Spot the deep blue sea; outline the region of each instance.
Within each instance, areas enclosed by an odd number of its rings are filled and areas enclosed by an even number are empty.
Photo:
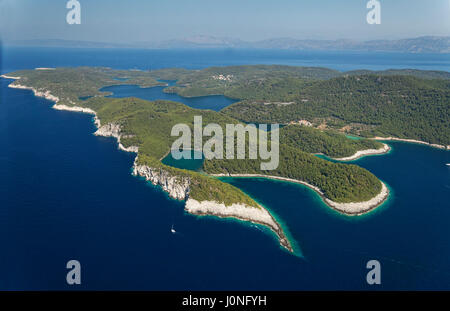
[[[6,88],[11,80],[0,79],[0,290],[57,289],[191,290],[241,289],[245,290],[354,289],[450,289],[450,166],[450,153],[420,145],[389,141],[394,150],[387,155],[367,157],[353,162],[368,169],[389,185],[392,192],[388,202],[372,213],[359,217],[345,217],[327,208],[313,191],[300,185],[257,179],[224,179],[243,190],[274,213],[294,240],[302,256],[294,256],[280,248],[274,235],[264,228],[238,221],[188,215],[183,210],[184,203],[170,199],[159,189],[130,174],[134,155],[117,150],[116,140],[92,135],[95,128],[89,115],[53,110],[49,101],[34,97],[31,91]],[[282,64],[320,66],[342,70],[359,69],[413,68],[450,70],[450,55],[365,53],[246,51],[166,51],[3,48],[0,52],[1,72],[42,67],[94,65],[125,69],[136,68],[142,69],[172,67],[200,68],[236,64]],[[162,93],[162,88],[144,89],[129,86],[113,89],[114,96],[137,96],[149,99],[170,95]],[[215,97],[200,99],[178,99],[186,104],[200,108],[219,109],[231,99]],[[72,259],[80,260],[82,285],[72,286],[66,285],[66,262]],[[366,262],[373,259],[381,261],[381,285],[366,284]],[[169,232],[173,224],[176,234]]]

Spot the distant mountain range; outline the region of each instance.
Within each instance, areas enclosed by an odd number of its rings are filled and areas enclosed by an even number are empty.
[[[324,51],[329,50],[354,51],[385,51],[419,53],[450,53],[450,36],[427,36],[396,40],[383,40],[359,41],[343,39],[337,40],[304,40],[288,38],[276,38],[252,42],[244,41],[237,39],[206,36],[196,36],[178,40],[169,40],[157,42],[140,42],[124,44],[83,41],[77,41],[53,39],[41,40],[26,40],[5,42],[5,45],[18,46],[34,46],[57,47],[86,48],[139,48],[158,49],[191,48],[195,49],[200,48],[210,49],[215,48],[258,49],[306,50],[320,50]]]

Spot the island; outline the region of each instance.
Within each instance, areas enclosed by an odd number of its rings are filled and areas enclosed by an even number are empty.
[[[369,171],[357,165],[342,163],[364,156],[389,152],[389,145],[376,141],[376,137],[387,136],[393,139],[412,139],[438,147],[450,149],[449,117],[450,79],[445,73],[418,71],[390,72],[338,72],[330,69],[280,66],[234,66],[208,68],[203,70],[169,69],[150,71],[120,70],[91,67],[63,68],[40,68],[9,73],[1,77],[15,80],[8,87],[32,90],[36,95],[54,102],[53,108],[91,114],[97,128],[95,135],[117,138],[119,149],[137,154],[133,166],[133,174],[159,186],[173,198],[186,201],[185,210],[192,214],[234,218],[266,226],[276,234],[282,247],[293,253],[293,247],[280,223],[270,211],[238,188],[220,180],[219,176],[248,177],[261,177],[303,184],[316,192],[331,209],[350,216],[365,214],[379,206],[388,198],[389,188]],[[170,135],[173,125],[181,123],[193,125],[194,116],[202,116],[205,123],[228,124],[264,123],[281,123],[279,148],[281,162],[276,170],[260,170],[260,160],[205,159],[201,171],[186,170],[163,164],[162,160],[170,151],[175,138]],[[175,92],[183,96],[225,95],[240,101],[219,111],[194,109],[178,102],[160,100],[150,101],[137,98],[110,98],[110,93],[100,91],[105,86],[130,84],[142,87],[167,86],[166,80],[177,80],[176,86],[165,87],[165,92]],[[400,107],[414,111],[400,118]],[[348,138],[347,134],[358,135],[357,139]],[[332,161],[316,156],[319,154],[329,157]]]

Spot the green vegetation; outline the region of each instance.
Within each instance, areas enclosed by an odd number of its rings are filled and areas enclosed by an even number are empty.
[[[204,170],[211,174],[219,174],[223,173],[236,174],[258,174],[276,176],[289,178],[306,182],[321,189],[325,196],[333,201],[342,203],[366,201],[377,195],[381,190],[381,182],[372,174],[359,166],[339,163],[330,162],[311,155],[298,149],[280,144],[280,163],[276,170],[265,171],[260,169],[260,160],[205,160],[204,165]]]
[[[227,207],[235,203],[244,204],[259,208],[259,205],[247,195],[237,188],[229,184],[220,181],[220,180],[195,172],[176,168],[162,164],[161,162],[145,154],[140,154],[138,160],[138,165],[146,165],[155,169],[160,169],[165,171],[171,176],[175,176],[178,178],[189,178],[190,182],[190,196],[200,202],[206,200],[224,203]]]
[[[34,87],[37,90],[51,90],[52,95],[57,96],[60,100],[60,104],[71,105],[77,105],[81,103],[80,97],[97,96],[105,96],[111,94],[98,91],[103,87],[112,85],[129,84],[134,84],[143,87],[149,87],[165,84],[155,80],[148,72],[138,71],[113,70],[109,68],[91,67],[77,67],[75,68],[57,68],[53,70],[25,70],[14,72],[14,76],[21,77],[20,82],[15,82],[20,84]],[[127,78],[123,82],[116,78],[122,79]]]
[[[357,70],[345,72],[345,74],[352,75],[378,75],[389,76],[396,75],[413,76],[418,78],[429,79],[450,79],[450,73],[445,71],[418,70],[414,69],[392,69],[388,70],[381,71],[361,70]]]
[[[194,115],[202,115],[203,122],[208,123],[214,122],[222,125],[236,122],[236,120],[217,112],[192,109],[182,104],[168,101],[157,101],[151,102],[135,98],[114,99],[110,98],[93,98],[83,103],[83,106],[88,107],[96,111],[98,116],[103,124],[116,123],[121,125],[121,132],[125,138],[120,139],[125,147],[138,146],[139,150],[138,163],[146,165],[156,169],[162,169],[170,175],[178,178],[187,177],[191,180],[190,191],[190,196],[199,201],[207,200],[220,202],[230,205],[234,203],[243,203],[251,206],[258,207],[257,203],[237,188],[201,173],[168,166],[161,163],[162,158],[169,152],[173,142],[177,137],[170,136],[171,130],[175,124],[184,123],[193,128]]]
[[[247,66],[213,67],[201,70],[189,70],[177,68],[151,71],[131,71],[84,67],[74,68],[59,68],[53,70],[20,71],[10,74],[23,77],[18,83],[31,85],[39,90],[51,90],[52,94],[60,98],[60,103],[68,105],[79,105],[83,104],[79,97],[96,96],[104,96],[109,94],[98,90],[105,86],[123,84],[135,84],[145,87],[164,85],[156,79],[177,80],[177,86],[165,88],[165,92],[175,92],[183,96],[198,96],[220,94],[242,100],[222,110],[226,114],[243,122],[256,123],[279,123],[286,124],[306,119],[317,127],[335,129],[366,137],[385,136],[415,139],[443,145],[450,145],[450,74],[444,71],[396,70],[376,71],[360,70],[343,73],[333,70],[322,68],[257,65]],[[127,78],[122,82],[115,78]],[[312,150],[303,146],[303,150]]]
[[[343,72],[320,68],[258,65],[248,66],[212,67],[207,69],[190,71],[177,69],[163,69],[150,73],[156,78],[169,78],[177,81],[177,85],[166,89],[167,92],[175,92],[183,96],[198,96],[221,94],[241,101],[225,108],[223,112],[244,122],[253,123],[281,123],[286,124],[306,118],[316,126],[322,125],[329,128],[342,129],[349,133],[370,137],[379,136],[389,136],[422,140],[428,142],[450,146],[450,73],[440,71],[427,71],[407,69],[379,71],[359,70]]]
[[[212,95],[218,94],[241,99],[252,98],[283,99],[285,90],[294,90],[298,87],[304,85],[307,81],[315,79],[326,79],[339,76],[340,72],[331,69],[311,67],[297,67],[273,65],[257,65],[253,66],[245,66],[211,67],[206,69],[189,71],[177,69],[165,69],[151,72],[155,78],[177,80],[177,86],[170,87],[165,90],[167,92],[174,92],[182,96],[189,97]]]
[[[223,114],[212,111],[197,110],[178,103],[166,101],[158,101],[150,102],[134,98],[119,99],[101,98],[94,98],[87,101],[85,105],[97,111],[99,117],[103,123],[121,123],[123,135],[132,137],[122,140],[126,146],[133,145],[139,146],[139,160],[168,169],[160,161],[167,153],[176,137],[170,137],[172,126],[181,122],[193,128],[194,115],[202,115],[204,124],[215,123],[223,126],[227,123],[235,124],[240,122]],[[306,181],[322,189],[327,197],[338,202],[350,202],[367,200],[376,195],[381,189],[381,183],[369,172],[357,166],[344,164],[332,163],[291,147],[280,145],[280,165],[277,171],[261,171],[259,167],[259,161],[251,160],[213,160],[204,162],[204,171],[208,173],[258,173],[274,175]],[[199,173],[171,168],[171,173],[177,176],[181,174],[188,174],[196,182],[192,189],[191,196],[196,199],[214,198],[224,202],[236,202],[235,199],[240,198],[240,193],[235,193],[229,185],[219,190],[219,186],[222,182],[203,175]],[[354,141],[347,139],[349,145]]]
[[[174,124],[184,123],[193,128],[194,115],[201,115],[204,123],[235,124],[241,121],[257,123],[286,123],[308,120],[321,129],[292,125],[280,129],[280,166],[274,171],[261,171],[259,160],[206,160],[202,169],[207,173],[258,174],[272,175],[305,181],[321,189],[326,197],[337,202],[355,202],[366,201],[378,194],[382,183],[372,174],[359,166],[332,162],[316,157],[310,153],[323,153],[332,157],[350,156],[359,150],[381,148],[380,143],[370,140],[351,140],[332,128],[365,136],[384,135],[419,139],[435,143],[450,144],[449,123],[450,80],[433,78],[445,74],[410,71],[407,75],[395,75],[391,72],[372,74],[341,73],[330,69],[280,66],[260,66],[214,67],[202,70],[168,69],[149,72],[112,70],[107,68],[72,68],[15,72],[10,75],[23,77],[16,83],[34,87],[43,91],[48,90],[61,99],[61,103],[94,109],[103,124],[114,123],[121,125],[122,142],[125,147],[139,146],[139,162],[157,169],[161,169],[178,178],[187,177],[191,180],[190,197],[199,200],[212,200],[229,204],[241,202],[254,206],[258,205],[240,190],[217,179],[201,173],[167,166],[161,163],[176,138],[169,135]],[[192,109],[182,104],[168,101],[147,101],[134,98],[108,98],[99,89],[107,85],[136,84],[145,87],[163,84],[156,79],[177,80],[177,86],[167,89],[185,96],[221,94],[243,100],[219,112]],[[95,96],[85,100],[79,100],[81,96]],[[127,78],[121,82],[116,78]]]
[[[184,123],[193,128],[194,116],[201,115],[203,119],[203,124],[216,123],[224,127],[228,123],[239,123],[234,119],[221,113],[208,110],[201,110],[193,109],[180,103],[168,101],[155,101],[151,102],[135,98],[102,98],[96,97],[84,102],[82,106],[90,108],[96,111],[98,116],[103,124],[114,123],[120,123],[122,134],[126,137],[121,140],[125,147],[133,145],[138,146],[141,152],[156,159],[162,159],[167,153],[176,137],[170,135],[172,128],[175,124]]]
[[[321,153],[330,157],[338,158],[351,156],[360,150],[371,149],[378,149],[382,147],[382,143],[373,140],[363,139],[353,140],[347,138],[344,134],[333,131],[322,131],[311,127],[296,125],[290,125],[280,129],[280,143],[285,144],[292,147],[297,148],[309,153]]]
[[[317,125],[332,121],[338,126],[348,126],[347,132],[368,137],[381,136],[393,136],[401,138],[410,138],[443,145],[450,145],[450,80],[427,80],[409,76],[384,76],[368,75],[366,76],[352,76],[336,78],[324,81],[317,81],[311,85],[302,89],[301,94],[287,99],[295,103],[288,105],[269,105],[255,101],[245,101],[234,104],[225,108],[222,112],[246,122],[267,123],[287,123],[304,119],[310,120]]]

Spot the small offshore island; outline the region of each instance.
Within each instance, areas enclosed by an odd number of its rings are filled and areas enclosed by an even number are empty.
[[[280,244],[290,252],[294,250],[283,229],[271,213],[239,189],[216,178],[215,176],[250,177],[264,177],[303,184],[318,193],[329,207],[343,214],[351,216],[364,214],[381,205],[389,195],[388,187],[369,171],[356,165],[328,161],[315,156],[319,153],[338,161],[351,161],[367,155],[388,153],[389,146],[376,140],[385,137],[423,142],[442,149],[450,149],[449,110],[449,73],[405,70],[378,72],[340,72],[323,68],[276,66],[233,66],[208,68],[203,70],[167,69],[152,71],[116,70],[108,68],[38,68],[10,73],[1,77],[16,80],[8,87],[33,90],[35,96],[43,97],[54,102],[54,109],[92,114],[97,128],[95,135],[117,138],[119,149],[137,154],[133,168],[133,174],[159,186],[173,198],[186,201],[185,210],[192,214],[234,218],[267,226],[278,236]],[[172,126],[179,123],[192,124],[194,115],[201,115],[204,121],[221,125],[242,123],[280,123],[286,125],[280,129],[280,164],[276,170],[260,171],[260,160],[204,160],[202,173],[164,165],[161,161],[169,151],[175,138],[170,136]],[[104,86],[132,84],[142,87],[165,86],[161,80],[177,80],[177,84],[163,90],[185,96],[225,95],[240,101],[219,111],[193,109],[180,103],[157,100],[152,102],[136,98],[108,98],[109,93],[100,91]],[[360,136],[358,140],[348,139],[344,133]],[[417,107],[417,102],[431,102],[422,109]],[[411,127],[412,121],[421,124],[417,127]],[[411,114],[402,114],[411,107]],[[390,112],[379,113],[384,108]]]

